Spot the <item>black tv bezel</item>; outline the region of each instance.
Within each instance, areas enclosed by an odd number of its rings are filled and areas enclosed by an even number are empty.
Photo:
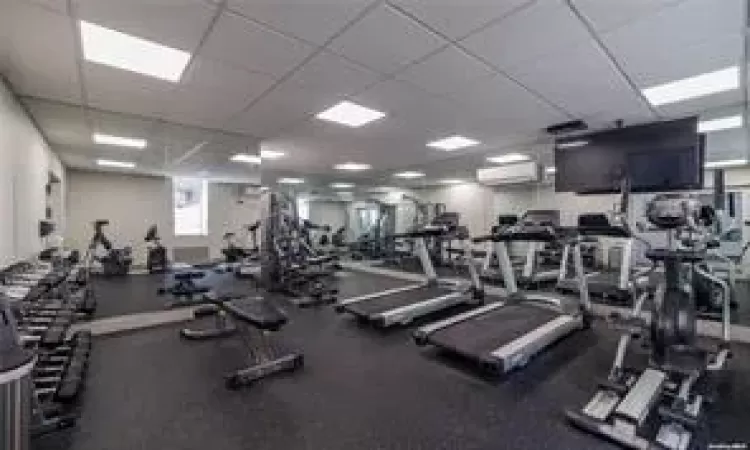
[[[698,177],[699,179],[697,183],[678,188],[664,190],[663,188],[630,186],[630,192],[637,193],[672,192],[700,190],[704,188],[705,178],[706,139],[705,135],[696,131],[698,154]],[[562,140],[562,142],[567,142],[579,140],[595,139],[596,137],[615,132],[623,133],[629,130],[636,133],[644,127],[654,127],[660,125],[671,124],[682,121],[693,121],[697,131],[697,116],[669,121],[651,123],[629,127],[586,134]],[[595,189],[581,190],[558,190],[559,170],[555,177],[555,192],[571,192],[577,195],[590,195],[615,194],[620,192],[620,188]],[[555,142],[555,158],[557,161],[557,152],[575,152],[577,148],[566,149],[562,149],[557,146],[561,143],[561,139]]]

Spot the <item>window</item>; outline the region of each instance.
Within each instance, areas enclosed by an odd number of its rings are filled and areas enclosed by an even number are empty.
[[[297,210],[298,215],[301,220],[309,220],[310,208],[309,201],[306,199],[297,199]]]
[[[183,178],[173,178],[173,185],[175,236],[193,235],[204,236],[208,235],[208,209],[207,180]]]

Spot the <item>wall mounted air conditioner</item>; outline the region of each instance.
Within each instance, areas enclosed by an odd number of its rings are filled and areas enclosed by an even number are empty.
[[[477,179],[482,184],[493,186],[494,185],[517,184],[536,182],[540,180],[540,167],[538,163],[534,162],[522,162],[487,168],[482,168],[477,170]]]

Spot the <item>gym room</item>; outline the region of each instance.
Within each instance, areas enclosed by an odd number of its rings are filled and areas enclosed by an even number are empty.
[[[750,445],[750,139],[749,115],[750,0],[1,0],[0,10],[0,450],[203,450],[672,449],[747,449]]]

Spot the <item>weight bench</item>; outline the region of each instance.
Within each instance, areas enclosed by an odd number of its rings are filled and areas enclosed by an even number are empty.
[[[211,287],[196,284],[194,280],[203,279],[207,275],[204,271],[185,271],[174,273],[172,277],[175,283],[171,286],[159,288],[157,292],[160,296],[168,293],[172,295],[173,300],[167,304],[167,308],[192,305],[203,302],[203,296],[211,290]]]
[[[207,304],[193,312],[196,319],[211,316],[215,317],[215,323],[212,328],[202,329],[183,328],[180,333],[181,337],[190,340],[204,340],[230,336],[236,334],[240,336],[248,351],[249,366],[230,373],[225,378],[226,386],[231,389],[235,389],[253,384],[255,381],[280,372],[293,371],[303,366],[303,355],[299,353],[282,353],[271,340],[272,333],[280,330],[288,321],[286,314],[267,299],[260,297],[236,296],[220,296],[210,293],[204,296],[204,300]]]

